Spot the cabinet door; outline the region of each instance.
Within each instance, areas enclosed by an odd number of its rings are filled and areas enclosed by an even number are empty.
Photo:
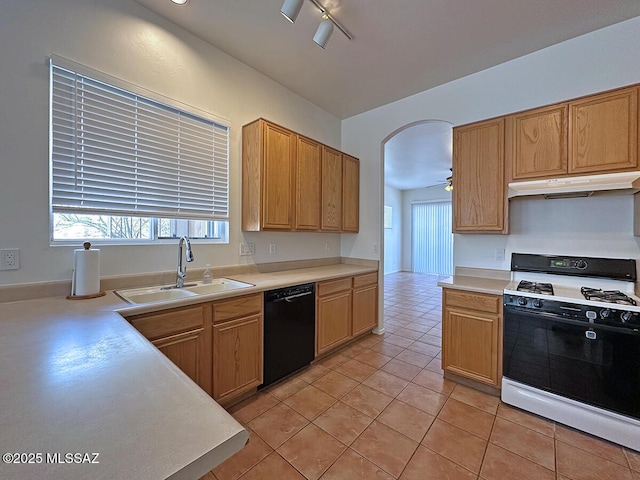
[[[510,116],[507,120],[507,139],[508,143],[507,152],[511,180],[527,180],[545,177],[556,177],[566,175],[567,171],[567,152],[568,104],[563,104],[524,112]]]
[[[631,87],[589,97],[569,103],[570,114],[569,121],[569,174],[582,174],[635,169],[637,165],[638,147],[638,87]]]
[[[318,298],[318,308],[316,314],[316,353],[320,354],[337,346],[351,338],[351,307],[352,298],[350,290],[339,294]]]
[[[353,337],[371,330],[377,326],[377,318],[378,288],[376,284],[353,290],[353,313],[352,323]]]
[[[227,398],[244,392],[261,384],[263,376],[263,316],[259,314],[213,325],[213,399],[224,401]]]
[[[323,147],[322,168],[322,196],[321,229],[329,231],[339,231],[341,228],[342,210],[342,156],[340,152],[327,147]]]
[[[293,226],[293,210],[295,171],[296,137],[295,133],[277,126],[264,122],[263,172],[262,212],[262,229],[291,230]]]
[[[500,118],[465,126],[454,128],[453,185],[453,233],[507,233],[507,225],[506,218],[507,204],[505,188],[504,159],[504,118]]]
[[[183,333],[155,340],[152,343],[165,355],[206,392],[211,396],[211,351],[207,337],[209,337],[203,328]]]
[[[322,146],[319,143],[304,137],[298,137],[297,144],[296,202],[295,203],[296,211],[295,226],[296,230],[320,230],[321,174]]]
[[[343,194],[342,199],[342,231],[349,232],[358,232],[359,228],[359,160],[343,153],[342,158],[342,177],[343,186],[342,190]]]
[[[444,307],[443,324],[443,336],[442,365],[444,370],[459,375],[481,382],[495,386],[499,386],[498,367],[498,348],[499,316],[454,308]]]
[[[164,312],[139,315],[129,318],[130,323],[157,347],[164,354],[203,389],[210,395],[212,391],[211,386],[211,304],[172,309]]]

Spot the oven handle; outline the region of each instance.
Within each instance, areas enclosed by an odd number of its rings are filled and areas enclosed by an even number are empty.
[[[504,305],[503,310],[503,317],[504,323],[508,322],[510,313],[526,316],[535,319],[542,319],[555,322],[569,324],[586,328],[594,329],[596,328],[602,330],[636,336],[640,335],[640,329],[633,327],[616,327],[611,325],[591,323],[585,320],[585,321],[568,318],[556,315],[551,313],[539,311],[532,311],[526,308],[510,305]]]

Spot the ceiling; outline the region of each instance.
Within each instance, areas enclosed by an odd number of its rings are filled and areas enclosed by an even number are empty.
[[[401,190],[413,189],[436,185],[445,185],[447,177],[451,176],[452,142],[452,126],[449,122],[437,121],[427,121],[410,126],[403,130],[387,141],[384,148],[385,172],[385,185]]]
[[[336,27],[326,49],[319,48],[312,39],[322,16],[311,1],[305,1],[295,23],[291,24],[279,13],[283,0],[189,0],[186,5],[178,6],[167,0],[135,0],[141,4],[196,35],[339,118],[343,119],[572,38],[640,15],[640,1],[636,0],[427,0],[318,0],[355,37],[350,41]],[[403,131],[387,143],[385,149],[385,184],[404,190],[441,184],[450,173],[451,157],[451,126],[425,123]]]

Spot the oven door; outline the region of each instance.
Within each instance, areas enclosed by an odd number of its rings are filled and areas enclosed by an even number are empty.
[[[640,332],[632,329],[597,325],[536,311],[532,311],[505,304],[504,314],[503,375],[512,380],[598,407],[640,419]]]

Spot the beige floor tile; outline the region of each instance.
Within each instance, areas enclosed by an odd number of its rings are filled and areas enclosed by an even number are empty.
[[[218,480],[235,480],[270,454],[273,450],[257,435],[253,432],[249,430],[249,440],[245,447],[217,467],[212,471]]]
[[[378,343],[382,341],[382,336],[380,335],[370,334],[361,339],[357,341],[357,344],[363,347],[367,347],[367,348]]]
[[[504,480],[508,479],[527,480],[555,480],[555,472],[547,469],[536,463],[519,456],[489,442],[480,473],[480,477],[485,480]]]
[[[393,400],[382,413],[378,416],[376,420],[405,435],[415,441],[420,442],[431,425],[435,417],[424,412],[412,406],[397,400]]]
[[[392,357],[367,349],[355,357],[354,356],[354,360],[365,364],[378,369],[392,359]]]
[[[346,446],[324,431],[315,425],[311,423],[295,435],[278,448],[277,452],[309,480],[317,480],[345,450]]]
[[[421,368],[411,364],[398,360],[394,358],[382,367],[381,370],[399,377],[404,379],[410,381],[421,371]]]
[[[399,477],[408,462],[419,444],[414,441],[385,425],[374,421],[351,446],[352,449],[395,477]]]
[[[428,344],[436,347],[441,348],[442,342],[442,341],[441,337],[430,335],[429,333],[425,333],[419,340],[420,342]]]
[[[516,424],[500,417],[497,417],[494,424],[490,439],[490,442],[539,464],[550,470],[555,470],[555,448],[553,438]]]
[[[557,470],[559,474],[566,476],[574,480],[634,480],[629,468],[597,456],[595,452],[589,452],[572,445],[556,440],[556,454]]]
[[[230,412],[239,422],[245,424],[253,419],[276,405],[280,402],[277,398],[267,393],[261,392],[231,407]]]
[[[500,401],[499,397],[487,394],[476,389],[471,388],[464,385],[458,384],[450,395],[450,397],[485,411],[495,416]]]
[[[341,401],[358,410],[368,416],[374,418],[382,412],[393,399],[394,398],[364,385],[359,385],[341,399]]]
[[[274,452],[240,478],[243,480],[265,480],[269,479],[286,480],[303,480],[306,478],[302,475],[276,452]]]
[[[583,450],[593,453],[601,457],[624,466],[629,466],[627,459],[621,446],[612,443],[593,436],[556,423],[555,432],[555,439],[572,445]]]
[[[393,334],[388,335],[386,333],[382,341],[386,343],[392,344],[400,347],[405,348],[412,344],[414,341],[410,339]]]
[[[309,420],[312,420],[327,409],[336,402],[335,398],[312,385],[311,384],[286,399],[282,402],[289,406]]]
[[[423,368],[427,366],[433,359],[433,357],[419,353],[411,350],[407,349],[395,357],[398,360]]]
[[[426,447],[441,455],[457,464],[462,466],[474,473],[478,474],[481,466],[487,444],[486,440],[465,431],[448,423],[436,419],[421,443]]]
[[[554,423],[551,421],[525,411],[515,408],[501,402],[497,412],[497,416],[501,417],[527,428],[552,437],[554,436]]]
[[[420,386],[410,383],[396,398],[401,401],[432,415],[436,416],[446,401],[447,397],[438,393]]]
[[[379,370],[362,382],[362,383],[381,392],[393,397],[397,396],[408,384],[408,381],[391,374],[384,371]]]
[[[280,400],[282,400],[296,393],[307,386],[308,383],[298,378],[293,377],[283,381],[264,390],[267,394],[268,393],[272,395]]]
[[[400,328],[394,332],[395,334],[396,335],[413,340],[416,340],[421,337],[424,333],[413,330],[406,328]]]
[[[348,448],[342,455],[329,469],[322,477],[322,480],[393,480],[393,477],[374,464],[352,450]]]
[[[495,416],[464,403],[450,398],[446,403],[438,416],[438,418],[485,439],[489,439]]]
[[[340,350],[340,353],[350,358],[353,358],[367,348],[368,348],[358,343],[354,343]]]
[[[436,356],[425,368],[432,371],[433,371],[437,373],[442,374],[443,370],[442,372],[441,359],[437,357]]]
[[[343,364],[336,368],[335,371],[340,373],[348,377],[360,382],[364,380],[369,376],[374,373],[377,369],[375,368],[355,360],[351,359]]]
[[[420,445],[411,459],[401,476],[399,480],[476,480],[476,475],[451,461]]]
[[[317,362],[317,363],[330,369],[333,369],[338,366],[347,361],[350,357],[341,353],[336,353],[322,359]]]
[[[414,351],[430,357],[434,357],[441,352],[441,348],[438,346],[431,345],[418,340],[411,345],[406,349],[409,350]]]
[[[326,375],[313,382],[313,386],[336,398],[340,398],[359,384],[358,382],[344,375],[335,371],[331,371]]]
[[[306,382],[307,383],[311,383],[321,377],[327,374],[331,370],[325,366],[315,363],[294,377]]]
[[[457,384],[449,380],[444,379],[442,375],[426,369],[422,369],[418,375],[416,375],[411,382],[444,395],[449,396]]]
[[[629,465],[630,466],[632,470],[640,472],[640,452],[638,452],[625,448],[624,451],[627,457]]]
[[[339,440],[346,445],[350,445],[369,425],[374,420],[358,410],[342,402],[338,402],[316,418],[313,422],[315,424]]]
[[[249,422],[248,426],[266,442],[270,446],[274,449],[278,447],[292,436],[303,428],[309,423],[308,420],[291,408],[281,403]]]
[[[371,350],[380,353],[387,356],[394,357],[403,351],[404,351],[404,348],[388,343],[383,342],[379,342],[379,343],[368,348]]]

